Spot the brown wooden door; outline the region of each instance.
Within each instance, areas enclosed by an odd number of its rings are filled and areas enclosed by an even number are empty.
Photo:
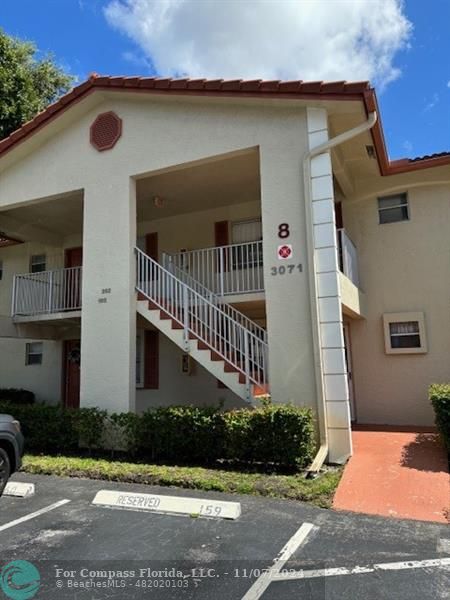
[[[80,340],[66,340],[64,343],[63,369],[64,375],[63,385],[64,397],[64,404],[66,408],[79,408],[80,404],[80,346],[81,348]]]
[[[147,234],[145,239],[146,251],[145,249],[146,254],[154,260],[157,261],[159,260],[158,241],[158,232],[153,232],[148,234]]]
[[[77,267],[81,267],[83,262],[83,252],[82,247],[65,249],[65,268],[67,269],[64,273],[64,310],[78,310],[81,306],[81,287],[82,281],[81,270],[74,268]]]
[[[82,265],[83,252],[82,247],[78,247],[65,250],[65,266],[66,268],[83,266]]]

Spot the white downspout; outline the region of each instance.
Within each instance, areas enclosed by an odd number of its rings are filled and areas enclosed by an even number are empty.
[[[307,245],[310,250],[308,254],[308,266],[311,312],[313,317],[312,322],[312,329],[315,373],[318,404],[320,447],[306,475],[313,476],[319,472],[328,454],[328,443],[327,420],[324,391],[323,373],[321,366],[321,359],[319,329],[316,325],[319,321],[316,282],[316,271],[312,211],[311,186],[311,159],[371,129],[377,121],[377,114],[374,110],[369,115],[367,120],[354,128],[344,132],[312,149],[306,154],[303,160],[303,167],[305,198],[305,205]]]

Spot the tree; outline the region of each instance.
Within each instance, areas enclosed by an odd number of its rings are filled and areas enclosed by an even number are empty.
[[[37,48],[34,43],[18,39],[10,36],[0,29],[0,139],[4,138],[47,107],[70,88],[74,78],[63,71],[54,61],[51,55],[44,56],[41,60],[36,57]]]

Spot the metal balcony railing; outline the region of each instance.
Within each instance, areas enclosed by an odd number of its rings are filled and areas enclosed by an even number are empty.
[[[15,275],[13,285],[12,316],[33,316],[77,310],[81,309],[82,285],[82,267],[73,267],[41,272]]]
[[[359,287],[358,255],[356,247],[345,231],[345,229],[337,229],[338,241],[340,270],[353,282],[355,286]]]
[[[264,291],[263,267],[263,241],[250,242],[188,251],[170,255],[170,259],[176,268],[187,273],[194,279],[219,296],[259,292]]]

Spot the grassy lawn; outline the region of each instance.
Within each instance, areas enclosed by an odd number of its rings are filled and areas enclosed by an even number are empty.
[[[273,475],[196,467],[163,466],[159,465],[131,463],[101,459],[38,455],[27,454],[23,460],[22,472],[28,473],[86,478],[109,481],[165,486],[174,486],[207,491],[211,490],[230,493],[248,494],[297,500],[310,503],[323,508],[329,508],[342,473],[342,469],[327,470],[315,479],[306,480],[302,475]]]

